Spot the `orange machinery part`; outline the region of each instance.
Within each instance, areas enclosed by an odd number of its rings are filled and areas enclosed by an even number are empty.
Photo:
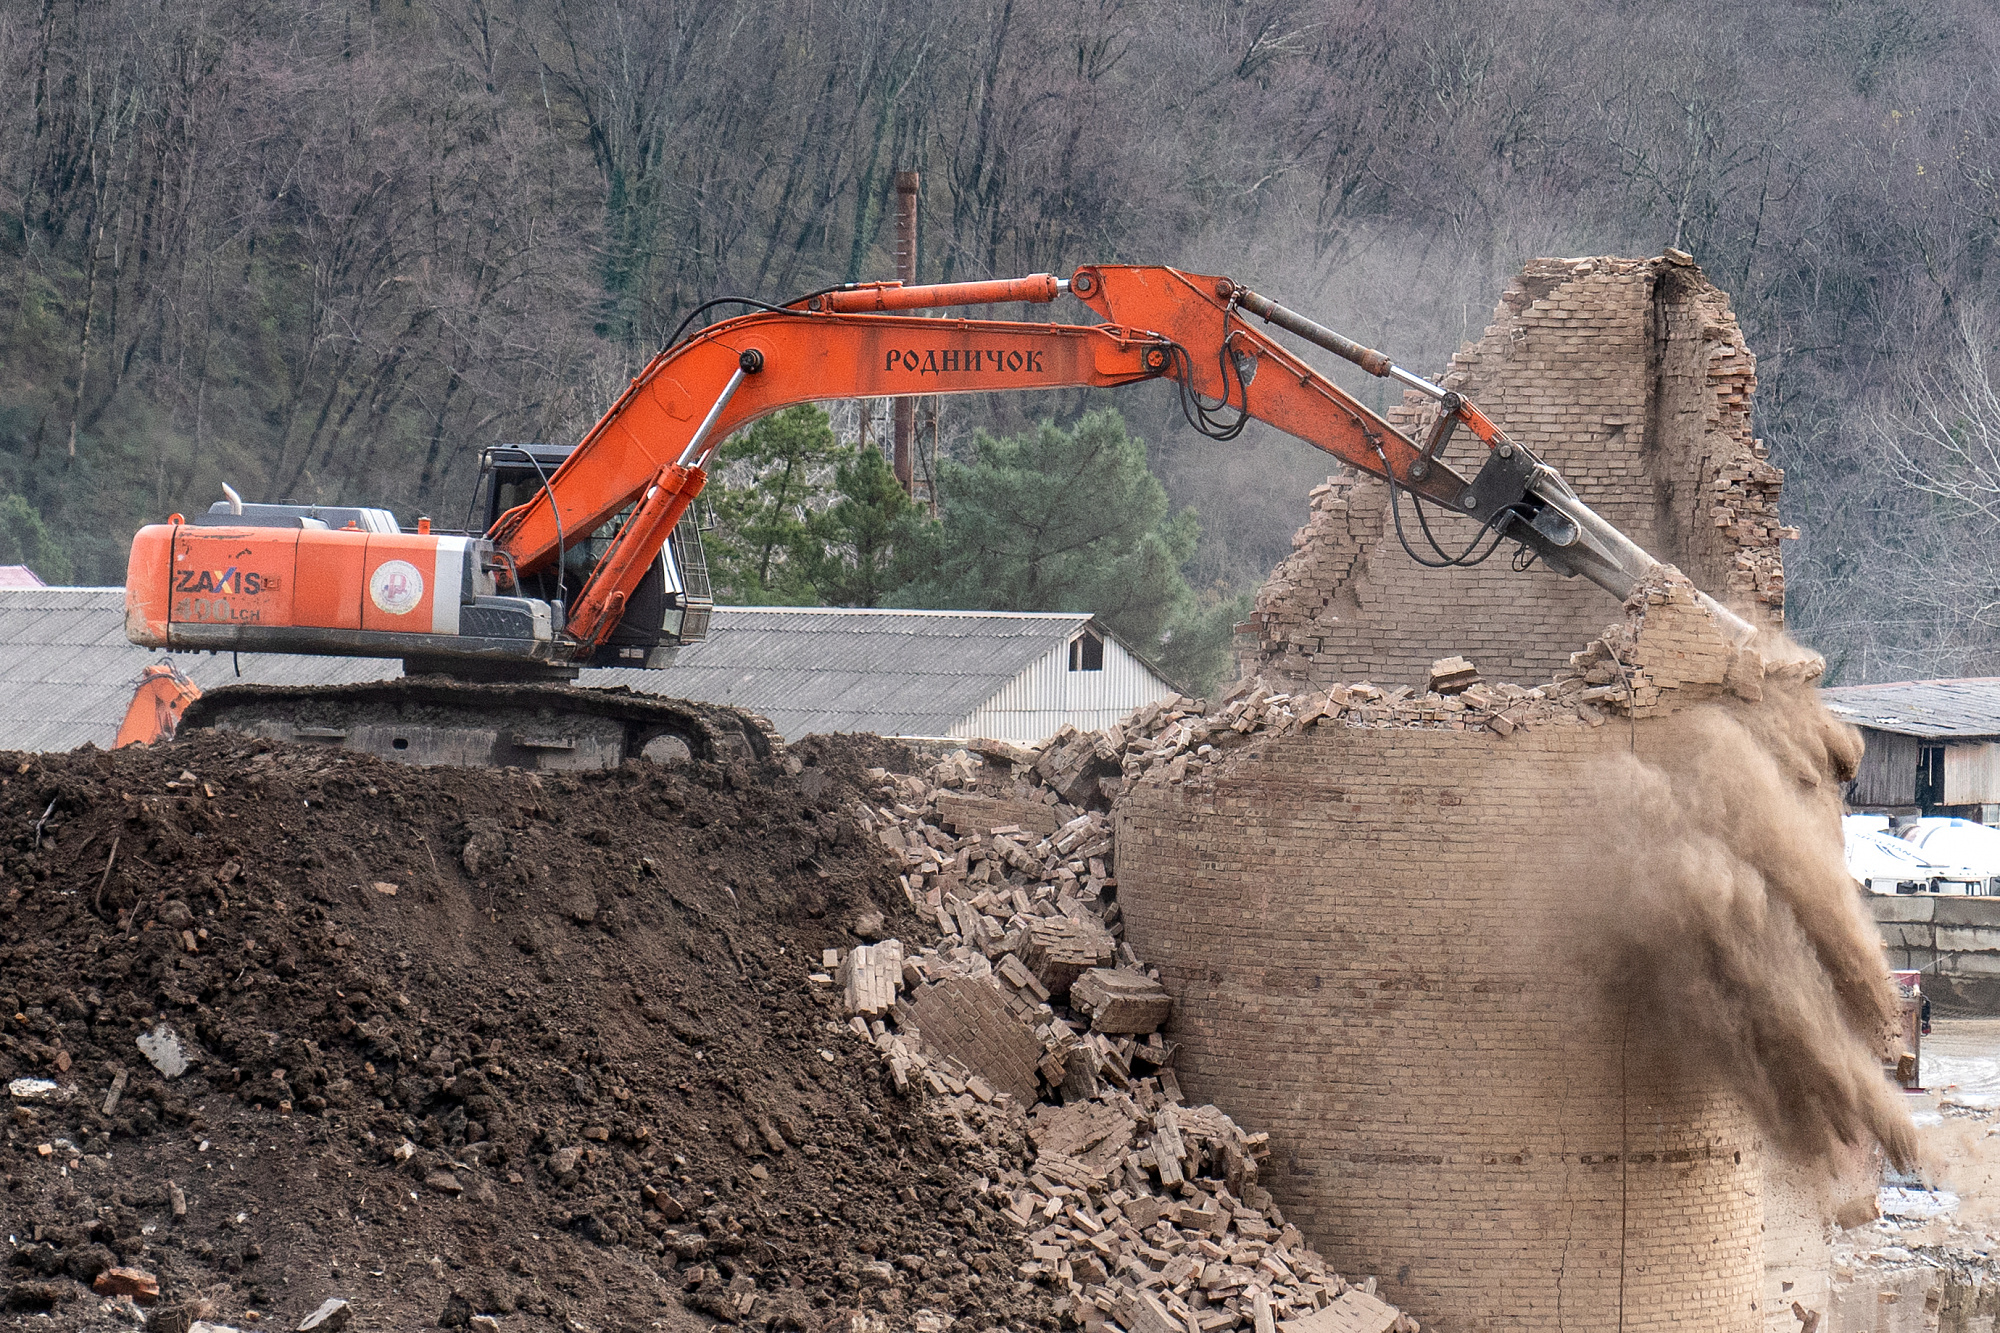
[[[736,430],[771,412],[805,401],[1128,384],[1173,373],[1210,401],[1233,395],[1233,405],[1368,473],[1396,472],[1408,489],[1455,507],[1463,481],[1443,467],[1419,477],[1419,446],[1242,317],[1228,280],[1149,266],[1100,265],[1078,269],[1068,288],[1109,322],[1090,326],[839,312],[961,305],[985,300],[1051,300],[1062,285],[1047,275],[1001,282],[908,287],[883,283],[824,295],[821,310],[762,311],[722,322],[655,357],[532,500],[502,516],[490,535],[524,573],[550,564],[566,536],[591,532],[645,495],[666,494],[672,502],[650,505],[643,526],[628,521],[619,541],[647,559],[694,498],[710,451]],[[595,578],[571,608],[571,630],[586,639],[614,623],[644,560],[623,560],[621,578]],[[1224,381],[1224,356],[1264,367],[1248,386]],[[761,365],[731,396],[724,391],[747,358]],[[698,458],[681,456],[698,436],[706,443]]]
[[[169,623],[173,580],[171,576],[173,535],[181,525],[181,517],[175,514],[168,523],[143,526],[135,536],[128,557],[128,571],[125,583],[126,635],[130,642],[149,647],[168,647]]]
[[[266,627],[457,634],[468,538],[427,533],[384,534],[358,531],[166,524],[143,527],[131,547],[126,584],[127,638],[151,647],[183,646],[172,638],[172,625]]]
[[[1160,339],[1114,327],[785,311],[752,314],[720,324],[654,359],[551,477],[548,490],[501,517],[490,535],[525,574],[553,562],[562,542],[593,531],[644,497],[655,500],[626,520],[595,576],[570,609],[569,630],[586,643],[609,630],[648,562],[699,492],[710,453],[730,434],[759,418],[793,404],[843,397],[887,397],[1127,384],[1158,377],[1170,362]],[[725,388],[744,370],[746,360],[763,368],[743,376],[725,403]],[[705,426],[704,447],[698,457],[683,457]],[[560,505],[560,515],[550,508],[550,491]]]
[[[797,403],[845,398],[972,393],[1085,386],[1110,387],[1156,377],[1167,365],[1157,354],[1160,340],[1119,328],[892,315],[848,315],[786,311],[755,313],[720,323],[655,358],[595,425],[533,500],[501,516],[490,535],[526,574],[550,564],[562,543],[596,530],[631,503],[669,467],[701,464],[680,455],[706,421],[711,448],[751,421]],[[763,371],[749,376],[712,423],[708,416],[748,352],[762,357]],[[550,509],[550,491],[561,505],[560,518]]]
[[[612,629],[646,567],[701,489],[713,450],[736,430],[776,410],[807,401],[1129,384],[1170,375],[1225,411],[1244,411],[1368,473],[1393,473],[1407,489],[1454,508],[1464,481],[1445,466],[1426,467],[1418,445],[1242,317],[1247,294],[1228,280],[1155,266],[1097,265],[1078,269],[1066,286],[1107,322],[1088,326],[876,313],[994,302],[1052,300],[1066,285],[1047,274],[1005,281],[924,286],[874,284],[822,294],[815,309],[764,310],[718,323],[654,357],[531,501],[501,516],[489,536],[522,573],[533,573],[631,505],[632,513],[569,612],[569,629],[584,654]],[[448,562],[463,555],[465,537],[164,526],[141,530],[128,576],[128,635],[138,643],[165,645],[171,621],[456,634],[456,598],[439,595]],[[400,576],[387,608],[374,585],[393,560]],[[1350,356],[1383,358],[1320,329]],[[1477,433],[1503,439],[1484,419],[1468,417]],[[1293,324],[1305,322],[1262,301]]]
[[[807,310],[846,313],[884,312],[950,306],[988,305],[1016,302],[1049,303],[1062,292],[1062,284],[1051,274],[1038,274],[1023,278],[951,284],[907,286],[898,281],[858,284],[806,300]]]
[[[560,523],[545,491],[501,518],[491,535],[525,573],[552,562],[564,535],[592,532],[633,502],[681,455],[748,351],[761,355],[765,370],[749,378],[710,425],[710,447],[759,417],[803,401],[1084,386],[1110,387],[1158,377],[1170,368],[1161,353],[1170,341],[1188,351],[1179,371],[1195,391],[1212,400],[1224,397],[1223,346],[1271,365],[1246,393],[1249,413],[1365,471],[1381,475],[1385,451],[1389,466],[1405,476],[1420,447],[1233,311],[1227,280],[1159,267],[1106,265],[1079,269],[1070,290],[1109,322],[1094,326],[807,311],[760,312],[726,320],[658,355],[634,380],[551,478]],[[877,286],[827,295],[826,301],[942,306],[999,298],[1020,300],[1055,287],[1041,274],[1031,279],[918,287]],[[1455,505],[1457,488],[1441,478],[1435,489],[1413,479],[1404,484],[1431,499]]]
[[[148,745],[172,740],[185,709],[202,694],[200,688],[168,660],[146,667],[137,683],[132,701],[115,737],[113,748],[123,748],[135,744]]]

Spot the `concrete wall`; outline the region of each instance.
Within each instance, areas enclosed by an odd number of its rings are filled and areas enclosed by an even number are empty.
[[[1924,989],[1936,1002],[2000,1015],[2000,898],[1947,895],[1870,895],[1866,901],[1882,934],[1891,969],[1924,971]]]
[[[1379,1277],[1390,1300],[1446,1333],[1497,1330],[1762,1329],[1762,1148],[1734,1101],[1713,1088],[1660,1086],[1623,1059],[1620,1026],[1566,960],[1575,913],[1552,882],[1551,839],[1584,805],[1585,768],[1607,747],[1628,745],[1627,727],[1542,727],[1513,734],[1335,725],[1246,746],[1218,768],[1211,784],[1143,783],[1117,807],[1120,895],[1130,940],[1175,996],[1183,1088],[1272,1133],[1273,1196],[1344,1275]]]
[[[1502,428],[1556,465],[1586,501],[1660,558],[1677,565],[1704,590],[1766,624],[1782,622],[1783,586],[1777,501],[1782,475],[1750,433],[1754,364],[1723,294],[1690,265],[1662,260],[1536,260],[1507,288],[1483,337],[1456,354],[1441,383],[1469,394]],[[1492,680],[1544,680],[1618,614],[1616,603],[1594,586],[1537,569],[1523,574],[1510,569],[1506,551],[1476,569],[1426,569],[1412,562],[1396,540],[1384,484],[1347,473],[1314,490],[1310,522],[1294,537],[1295,554],[1275,569],[1237,646],[1243,673],[1317,685],[1362,680],[1423,688],[1425,670],[1438,658],[1463,653]],[[1429,427],[1428,405],[1413,397],[1389,418],[1419,439]],[[1461,432],[1450,455],[1463,472],[1476,471],[1484,447]],[[1447,548],[1461,549],[1473,529],[1450,517],[1432,520]],[[1404,526],[1419,540],[1406,496]]]

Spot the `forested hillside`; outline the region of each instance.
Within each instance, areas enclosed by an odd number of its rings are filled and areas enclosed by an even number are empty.
[[[964,280],[1124,259],[1227,272],[1423,368],[1480,329],[1506,276],[1533,255],[1688,250],[1734,297],[1760,364],[1760,429],[1786,471],[1794,624],[1847,681],[1998,668],[2000,397],[1987,377],[2000,311],[1990,259],[2000,221],[1999,19],[1987,3],[1597,4],[1525,0],[1386,5],[1327,0],[371,0],[6,0],[0,13],[0,503],[0,553],[82,581],[118,582],[131,529],[166,512],[205,507],[228,480],[250,498],[365,499],[458,522],[482,444],[575,438],[699,300],[722,293],[777,299],[837,281],[889,276],[892,173],[923,172],[921,276]],[[1323,459],[1271,431],[1219,446],[1179,427],[1170,390],[1154,385],[1106,399],[945,400],[937,434],[968,460],[976,427],[1011,435],[1116,401],[1174,502],[1198,510],[1202,538],[1185,571],[1196,589],[1240,591],[1285,552]]]

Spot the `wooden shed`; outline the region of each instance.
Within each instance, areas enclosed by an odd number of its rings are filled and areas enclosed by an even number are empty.
[[[1955,816],[2000,824],[2000,678],[1962,678],[1831,688],[1821,693],[1831,712],[1861,729],[1867,745],[1858,775],[1849,788],[1848,801],[1854,810],[1891,814]]]

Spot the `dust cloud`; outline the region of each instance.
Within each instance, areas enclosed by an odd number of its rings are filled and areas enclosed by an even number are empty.
[[[1916,1131],[1880,1063],[1897,1013],[1876,929],[1864,913],[1842,857],[1840,784],[1852,776],[1861,754],[1860,735],[1824,710],[1812,686],[1816,672],[1767,676],[1761,703],[1719,702],[1639,723],[1596,777],[1584,881],[1592,906],[1585,914],[1586,963],[1600,978],[1627,1037],[1627,1066],[1678,1080],[1714,1080],[1731,1089],[1781,1152],[1804,1163],[1832,1163],[1842,1145],[1879,1144],[1900,1167],[1916,1156]]]

